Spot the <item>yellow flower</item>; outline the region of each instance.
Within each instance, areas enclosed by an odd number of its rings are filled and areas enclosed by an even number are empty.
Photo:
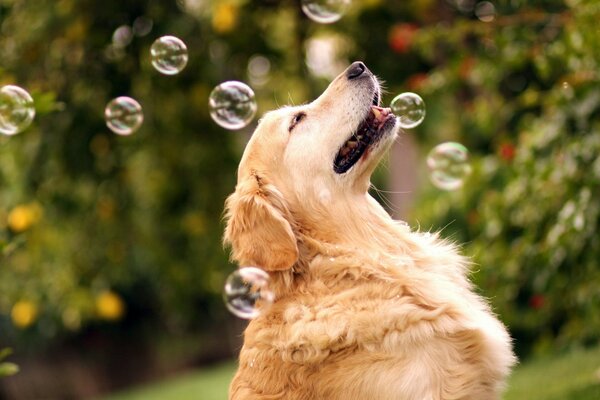
[[[222,34],[230,32],[234,29],[237,23],[238,12],[238,8],[233,4],[221,3],[216,6],[213,13],[212,22],[213,29],[217,32]]]
[[[22,232],[28,229],[40,219],[42,211],[38,204],[33,203],[26,205],[19,205],[12,209],[8,215],[7,220],[8,227],[14,232]]]
[[[11,311],[11,317],[14,325],[19,328],[23,329],[28,327],[34,323],[36,319],[38,312],[37,306],[31,302],[26,300],[21,300],[14,304]]]
[[[115,321],[121,318],[125,311],[125,305],[123,301],[119,295],[111,291],[103,291],[96,299],[96,310],[99,317],[106,320]]]

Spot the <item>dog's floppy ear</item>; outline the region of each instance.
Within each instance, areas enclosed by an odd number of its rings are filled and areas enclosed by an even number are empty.
[[[224,243],[232,246],[232,259],[243,265],[257,266],[267,271],[279,271],[291,268],[298,258],[298,248],[291,224],[291,216],[282,195],[273,185],[266,182],[255,172],[237,184],[236,190],[226,201],[226,216],[227,224],[224,237]]]

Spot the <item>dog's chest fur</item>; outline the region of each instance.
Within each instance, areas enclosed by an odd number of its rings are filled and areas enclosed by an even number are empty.
[[[463,259],[452,252],[451,248],[441,248],[437,251],[439,259],[429,256],[424,267],[415,262],[415,258],[361,254],[316,255],[309,264],[300,281],[291,286],[293,290],[281,295],[275,304],[262,315],[250,323],[245,334],[245,343],[240,355],[240,368],[231,388],[272,396],[255,398],[308,399],[397,399],[405,397],[390,397],[390,387],[380,387],[381,395],[374,394],[379,386],[373,382],[395,371],[394,385],[409,385],[405,379],[417,379],[419,372],[430,367],[441,381],[446,374],[462,374],[461,384],[452,390],[458,393],[470,384],[475,394],[482,370],[476,369],[488,362],[494,350],[487,349],[481,338],[490,330],[502,328],[490,315],[486,304],[470,290],[470,286],[463,273]],[[419,358],[434,350],[445,360],[431,365]],[[469,364],[475,369],[459,373],[462,364]],[[501,372],[490,372],[488,385]],[[413,398],[423,400],[420,388]],[[416,372],[402,371],[416,366]],[[446,257],[440,249],[449,251]],[[425,251],[429,255],[437,252]]]

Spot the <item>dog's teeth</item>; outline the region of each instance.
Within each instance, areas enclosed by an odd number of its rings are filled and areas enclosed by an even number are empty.
[[[375,119],[378,119],[380,117],[381,113],[377,108],[371,108],[372,111],[375,117]]]
[[[358,142],[354,141],[353,142],[349,142],[347,146],[348,148],[353,149],[358,147]]]

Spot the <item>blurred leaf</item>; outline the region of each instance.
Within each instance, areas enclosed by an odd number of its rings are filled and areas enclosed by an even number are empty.
[[[51,112],[59,110],[63,108],[62,104],[56,101],[56,94],[52,92],[33,92],[32,96],[34,100],[34,106],[36,110],[36,114],[39,116],[42,116]]]
[[[7,362],[3,362],[5,363],[0,363],[0,377],[4,377],[13,375],[19,372],[19,368],[16,364]]]
[[[0,349],[0,361],[4,359],[13,353],[12,349],[10,348],[2,348],[4,349]]]

